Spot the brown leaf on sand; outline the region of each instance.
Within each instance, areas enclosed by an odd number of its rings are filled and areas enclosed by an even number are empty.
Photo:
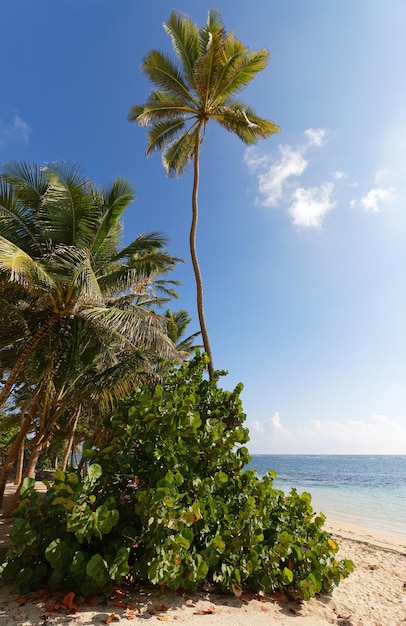
[[[158,620],[163,621],[169,621],[170,619],[171,618],[167,615],[162,615],[164,616],[158,615],[157,618]]]
[[[188,606],[191,607],[195,607],[196,605],[195,601],[192,599],[187,599],[185,603],[187,607]]]
[[[275,592],[273,595],[274,600],[277,602],[282,602],[280,603],[288,602],[288,597],[284,594],[279,592]]]
[[[45,611],[48,612],[57,612],[60,610],[60,606],[59,603],[53,603],[45,606]]]
[[[268,612],[269,610],[269,608],[267,606],[263,605],[261,605],[260,607],[260,611],[261,610],[264,612]]]
[[[95,596],[91,596],[86,599],[86,606],[91,607],[98,606],[99,602],[98,598]]]
[[[107,624],[109,624],[113,622],[114,621],[119,621],[119,619],[120,619],[118,615],[114,613],[111,613],[106,619],[104,623]]]
[[[204,615],[215,614],[216,612],[216,608],[212,605],[207,608],[198,610],[199,611],[194,612],[194,614],[199,615]]]
[[[239,598],[242,594],[242,590],[237,584],[233,583],[232,585],[232,589],[235,596]]]
[[[159,604],[155,606],[155,610],[157,611],[164,612],[168,611],[168,607],[167,607],[163,604]]]
[[[76,611],[77,607],[75,603],[73,602],[75,597],[75,593],[73,592],[69,592],[71,593],[66,594],[64,598],[62,599],[61,604],[62,606],[66,608],[70,611]]]
[[[28,602],[28,598],[26,597],[21,596],[16,599],[16,602],[20,605],[26,604]]]

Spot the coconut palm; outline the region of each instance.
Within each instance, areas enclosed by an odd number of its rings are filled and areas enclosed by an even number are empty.
[[[96,188],[83,174],[77,166],[65,164],[53,164],[44,168],[13,162],[6,165],[0,180],[0,319],[5,323],[0,326],[0,371],[3,378],[0,396],[0,407],[4,405],[11,393],[28,384],[33,386],[32,395],[35,400],[29,407],[20,432],[21,442],[39,409],[46,405],[44,416],[48,415],[55,403],[59,417],[72,399],[72,384],[79,375],[72,367],[72,346],[79,327],[81,338],[86,337],[93,352],[99,355],[91,373],[105,383],[108,371],[119,370],[122,365],[142,360],[147,370],[153,372],[153,366],[145,355],[159,354],[159,358],[178,359],[176,348],[168,336],[165,319],[154,312],[155,308],[173,294],[173,281],[165,280],[162,274],[174,268],[177,260],[164,251],[165,240],[160,233],[144,233],[124,248],[120,247],[122,213],[135,196],[127,180],[117,179],[109,189]],[[121,375],[111,387],[101,384],[92,386],[116,398],[129,390],[129,376]],[[0,499],[3,480],[3,475],[0,479]]]
[[[190,233],[190,250],[197,288],[197,307],[204,348],[210,360],[209,371],[211,376],[214,370],[212,355],[204,314],[202,278],[196,248],[196,234],[198,219],[199,159],[201,145],[209,120],[215,120],[225,129],[234,133],[246,144],[252,144],[280,130],[275,124],[258,116],[251,107],[236,98],[236,94],[246,86],[267,64],[270,55],[265,49],[250,51],[231,33],[227,34],[217,11],[209,11],[206,27],[200,29],[186,16],[173,12],[164,27],[171,39],[177,58],[174,62],[168,55],[156,50],[149,51],[140,67],[156,88],[152,90],[145,104],[132,106],[128,119],[149,127],[147,155],[160,150],[163,154],[163,163],[168,175],[181,175],[189,163],[193,161],[192,219]]]

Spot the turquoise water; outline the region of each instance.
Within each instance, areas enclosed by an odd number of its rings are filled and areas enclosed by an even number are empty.
[[[271,469],[277,472],[275,486],[287,493],[294,486],[299,492],[306,491],[311,493],[313,506],[318,511],[322,511],[331,518],[355,523],[372,529],[406,535],[406,456],[370,456],[324,455],[253,455],[250,465],[261,476]]]

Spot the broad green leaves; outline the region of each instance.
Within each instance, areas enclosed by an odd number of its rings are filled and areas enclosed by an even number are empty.
[[[203,377],[205,358],[198,356],[171,374],[161,386],[145,386],[123,403],[109,423],[112,436],[110,445],[100,451],[88,441],[82,452],[90,461],[87,477],[57,471],[44,500],[39,500],[32,481],[26,481],[11,536],[15,544],[14,552],[0,570],[4,580],[15,580],[23,590],[45,583],[55,586],[65,585],[82,593],[94,593],[120,583],[130,573],[135,578],[173,589],[193,589],[206,580],[214,581],[221,589],[231,592],[248,587],[258,588],[268,592],[279,591],[306,599],[330,590],[352,571],[352,562],[336,560],[337,544],[323,528],[325,517],[313,512],[310,494],[292,491],[287,495],[273,487],[274,471],[259,480],[254,470],[243,470],[249,459],[245,444],[248,438],[239,396],[241,386],[232,392],[217,387],[218,372],[211,381]]]

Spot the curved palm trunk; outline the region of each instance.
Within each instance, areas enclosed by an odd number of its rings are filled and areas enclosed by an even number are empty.
[[[3,407],[9,396],[13,387],[17,380],[23,367],[35,348],[36,348],[43,336],[56,324],[59,319],[59,315],[56,313],[52,313],[48,318],[36,331],[24,347],[14,365],[0,394],[0,409]]]
[[[195,276],[197,295],[197,307],[204,348],[207,355],[210,359],[208,365],[209,376],[212,377],[214,370],[213,360],[204,312],[203,291],[203,285],[196,247],[196,237],[198,218],[198,199],[199,177],[200,174],[199,167],[200,145],[201,141],[200,132],[204,122],[201,122],[196,132],[196,140],[194,154],[194,178],[192,196],[192,220],[190,232],[190,250],[193,268]]]

